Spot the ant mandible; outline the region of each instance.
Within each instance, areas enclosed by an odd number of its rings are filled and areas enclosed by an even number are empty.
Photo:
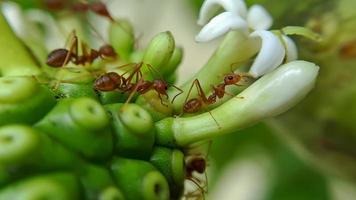
[[[112,46],[107,44],[103,45],[99,50],[92,49],[87,46],[84,42],[81,42],[81,45],[82,55],[78,56],[78,38],[76,35],[75,31],[72,31],[71,35],[70,33],[70,38],[71,42],[69,48],[69,50],[62,48],[56,49],[49,53],[46,62],[49,66],[58,68],[67,65],[70,61],[77,65],[84,65],[88,63],[90,64],[94,62],[94,60],[98,58],[98,57],[105,58],[109,57],[114,58],[116,57],[116,54]]]

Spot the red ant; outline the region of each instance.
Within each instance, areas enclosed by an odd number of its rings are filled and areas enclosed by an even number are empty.
[[[225,93],[231,96],[235,96],[225,91],[225,87],[230,85],[243,86],[238,84],[242,79],[244,77],[251,77],[248,75],[238,74],[233,72],[230,73],[225,75],[224,78],[224,83],[219,84],[216,86],[212,86],[213,91],[211,95],[207,97],[202,88],[198,79],[195,79],[192,84],[190,88],[184,104],[183,107],[183,113],[195,113],[199,111],[204,107],[202,106],[207,106],[216,103],[218,97],[220,99],[224,97]],[[188,100],[190,94],[194,85],[196,86],[198,93],[199,98],[193,98]],[[211,113],[212,112],[208,111],[218,126],[220,127],[218,123]],[[235,97],[238,98],[244,98],[242,97]]]
[[[190,181],[195,185],[197,186],[197,190],[191,192],[187,192],[185,195],[186,199],[191,198],[199,199],[203,198],[204,200],[204,194],[208,192],[208,178],[206,173],[206,169],[208,165],[207,163],[207,159],[211,147],[212,141],[209,141],[208,144],[206,151],[206,154],[203,156],[201,152],[196,152],[197,150],[200,151],[202,150],[195,147],[187,151],[189,152],[186,161],[185,174],[185,178]],[[194,173],[197,173],[201,175],[204,174],[205,176],[205,180],[201,180],[195,176],[194,177]],[[201,184],[203,181],[204,185],[202,186]]]
[[[71,34],[71,43],[69,49],[69,50],[62,48],[56,49],[49,53],[47,59],[46,64],[52,67],[62,67],[68,64],[69,62],[70,61],[77,65],[84,65],[87,63],[92,64],[96,58],[97,59],[99,57],[104,58],[108,57],[115,58],[116,54],[112,46],[107,44],[103,45],[99,50],[92,49],[88,50],[89,49],[87,45],[83,42],[81,42],[82,51],[82,55],[80,57],[78,54],[78,38],[75,33],[75,31],[74,30]]]
[[[61,10],[66,8],[76,12],[82,12],[80,13],[91,11],[100,16],[107,17],[110,21],[114,21],[113,17],[110,14],[105,4],[104,3],[99,1],[90,3],[86,2],[77,2],[70,4],[66,1],[62,0],[44,0],[44,5],[51,10]]]
[[[168,83],[162,79],[156,79],[152,81],[144,80],[142,74],[141,69],[144,64],[142,62],[135,65],[135,68],[129,76],[128,78],[124,78],[124,74],[120,75],[114,72],[110,72],[103,75],[98,78],[95,82],[94,86],[96,90],[103,91],[111,91],[117,89],[122,92],[129,92],[130,95],[127,101],[128,102],[130,101],[133,95],[137,92],[142,95],[146,93],[151,90],[155,90],[157,93],[163,106],[164,104],[162,99],[162,95],[168,99],[168,95],[167,93],[168,87]],[[173,102],[175,98],[183,92],[181,89],[173,85],[171,85],[181,92],[175,95],[171,102]],[[150,71],[154,69],[150,64],[146,64]],[[121,68],[132,64],[124,65],[119,67]],[[135,76],[136,82],[132,81]]]

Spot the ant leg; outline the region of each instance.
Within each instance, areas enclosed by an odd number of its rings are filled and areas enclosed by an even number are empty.
[[[125,106],[130,102],[137,90],[139,85],[139,81],[138,83],[136,83],[134,88],[133,89],[130,93],[129,97],[128,98],[122,107],[121,107],[120,111],[122,112],[123,111]]]
[[[225,90],[223,90],[219,88],[213,86],[213,89],[217,91],[221,91],[225,94],[231,97],[239,99],[244,99],[244,97],[240,97],[228,92]],[[242,85],[235,84],[233,85],[240,86]]]
[[[161,104],[167,107],[168,107],[168,105],[164,103],[162,98],[161,94],[157,93],[160,100]]]
[[[69,50],[67,54],[60,70],[67,64],[73,55],[75,56],[75,59],[77,59],[78,47],[78,39],[76,35],[75,30],[73,30],[70,35],[71,41]],[[53,87],[54,90],[57,90],[62,79],[62,77],[60,76],[55,83]],[[73,52],[74,49],[74,54]]]
[[[184,91],[178,87],[174,85],[170,85],[173,87],[178,90],[179,90],[179,93],[174,96],[171,102],[173,105],[173,103],[176,98],[177,97],[183,93]]]
[[[219,124],[215,118],[212,114],[211,111],[210,111],[206,109],[203,109],[208,112],[218,127],[218,129],[221,129],[222,128]]]
[[[194,83],[196,86],[198,93],[198,94],[202,99],[204,102],[205,103],[209,102],[208,101],[208,100],[205,93],[202,88],[199,81],[197,80],[199,79],[195,79]]]
[[[155,69],[152,65],[148,64],[146,64],[147,68],[150,72],[153,77],[154,77],[153,71],[154,72],[158,75],[161,80],[164,80],[162,76],[157,70],[158,69]]]
[[[204,197],[204,195],[206,192],[203,187],[201,187],[199,183],[193,178],[188,178],[186,179],[190,181],[195,185],[196,185],[199,190],[200,190],[202,195],[203,195],[203,199]]]
[[[195,79],[191,85],[188,91],[188,93],[186,97],[183,105],[185,105],[188,101],[189,97],[194,86],[196,81],[198,81],[198,79]],[[184,113],[184,109],[182,109],[182,113],[178,116],[182,116]]]

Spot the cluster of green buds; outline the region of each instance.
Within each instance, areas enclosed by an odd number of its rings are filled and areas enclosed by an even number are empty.
[[[192,171],[202,173],[205,169],[205,162],[197,166],[193,165],[194,158],[186,161],[188,147],[219,135],[231,133],[284,112],[296,104],[310,92],[318,73],[318,67],[313,63],[297,60],[297,49],[287,34],[297,34],[309,37],[317,37],[305,29],[296,27],[288,27],[278,31],[267,31],[273,20],[261,6],[253,6],[247,11],[244,1],[228,0],[207,0],[202,7],[198,24],[205,25],[195,39],[199,42],[206,42],[227,33],[226,37],[207,63],[194,77],[179,87],[171,87],[177,75],[176,70],[183,57],[182,48],[176,46],[172,34],[168,31],[157,34],[144,50],[136,49],[133,29],[129,22],[123,19],[110,21],[108,33],[109,43],[113,48],[117,56],[112,59],[100,59],[80,65],[73,63],[64,63],[62,67],[54,69],[46,65],[46,58],[35,52],[36,61],[14,34],[3,16],[0,15],[1,38],[0,43],[0,200],[15,199],[133,199],[178,199],[183,193],[185,178],[193,180]],[[135,87],[126,91],[115,88],[110,91],[98,91],[95,85],[101,75],[113,71],[121,77],[137,76],[136,80],[131,82]],[[245,74],[250,79],[241,86],[232,86],[223,91],[224,97],[211,104],[204,95],[213,92],[211,86],[223,83],[225,74]],[[206,108],[206,112],[198,112],[188,115],[183,112],[189,98],[194,98]],[[149,87],[143,92],[138,92],[139,81],[154,82],[164,78],[167,87],[164,92],[154,87]],[[221,5],[226,11],[211,19],[212,15]],[[200,83],[197,91],[192,89],[194,83]],[[250,61],[257,55],[250,68]],[[179,88],[181,94],[176,97]]]

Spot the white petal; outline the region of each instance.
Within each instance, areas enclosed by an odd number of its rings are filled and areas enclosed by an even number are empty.
[[[273,20],[270,14],[265,9],[265,8],[260,5],[253,5],[249,10],[247,16],[247,20],[250,27],[251,28],[255,30],[265,30],[269,29],[272,25],[273,24]]]
[[[10,2],[4,2],[0,7],[6,19],[14,32],[19,36],[25,35],[26,31],[24,31],[23,14],[22,15],[21,9],[16,3]]]
[[[297,60],[298,56],[298,51],[296,46],[293,40],[287,36],[284,35],[282,36],[286,46],[286,62],[291,62],[289,61]]]
[[[260,51],[250,69],[249,73],[256,78],[265,74],[273,70],[277,67],[282,63],[285,56],[285,49],[282,43],[278,37],[270,31],[258,30],[249,35],[253,39],[261,38],[261,46]]]
[[[246,17],[247,12],[247,8],[245,2],[242,0],[205,0],[200,10],[198,21],[198,24],[202,26],[206,24],[214,14],[218,11],[220,7],[222,7],[227,11],[232,12],[239,15],[243,17]]]
[[[236,30],[240,29],[245,32],[247,33],[248,29],[246,21],[235,13],[228,12],[224,12],[215,17],[207,24],[206,24],[198,34],[195,39],[198,42],[206,42],[214,39],[226,33],[231,30]]]
[[[240,113],[240,116],[244,116],[248,115],[253,120],[258,121],[265,118],[275,116],[289,109],[305,97],[307,93],[309,93],[314,86],[317,75],[320,68],[313,63],[298,60],[290,62],[281,66],[272,72],[267,74],[258,80],[241,93],[238,95],[246,98],[245,105],[241,105],[244,109],[243,113]],[[228,106],[232,107],[234,106],[230,105]]]

